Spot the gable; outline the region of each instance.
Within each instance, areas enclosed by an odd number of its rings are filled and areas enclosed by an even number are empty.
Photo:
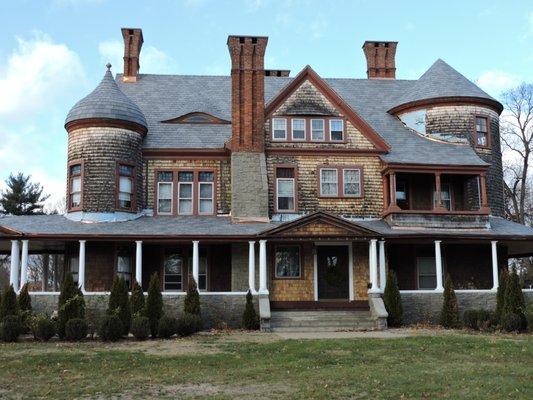
[[[328,116],[341,116],[341,112],[306,78],[294,92],[290,94],[273,114],[276,115],[305,115]]]

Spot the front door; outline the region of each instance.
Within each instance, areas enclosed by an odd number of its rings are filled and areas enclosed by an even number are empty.
[[[348,246],[331,246],[317,246],[317,274],[318,300],[349,300],[349,267]]]

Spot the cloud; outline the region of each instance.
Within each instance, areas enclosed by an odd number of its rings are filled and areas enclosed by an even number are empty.
[[[46,112],[45,105],[49,105],[62,96],[67,88],[74,84],[86,80],[83,67],[77,54],[69,49],[67,45],[54,43],[47,35],[36,32],[31,39],[17,38],[18,46],[8,58],[7,65],[0,68],[0,85],[0,116],[4,119],[12,120],[27,119],[35,113],[41,113]]]
[[[143,46],[140,56],[141,73],[168,73],[175,72],[176,64],[174,59],[161,50],[160,50],[153,46]],[[101,59],[103,64],[110,62],[112,63],[114,72],[122,72],[123,68],[123,62],[124,48],[123,42],[116,40],[108,40],[100,43],[98,47]]]
[[[482,73],[476,81],[477,85],[481,87],[482,89],[495,96],[499,96],[502,92],[511,88],[515,86],[519,83],[519,79],[517,77],[500,70],[487,70]]]

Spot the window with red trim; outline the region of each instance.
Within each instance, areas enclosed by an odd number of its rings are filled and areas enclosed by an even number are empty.
[[[69,198],[68,203],[69,209],[77,209],[81,208],[82,202],[82,184],[83,186],[82,177],[82,163],[70,165],[69,170]]]
[[[490,143],[489,132],[489,122],[487,117],[479,116],[475,116],[475,140],[476,146],[483,147],[489,147]]]
[[[134,206],[134,197],[135,175],[135,167],[131,165],[127,164],[118,164],[118,209],[123,210],[131,211]]]

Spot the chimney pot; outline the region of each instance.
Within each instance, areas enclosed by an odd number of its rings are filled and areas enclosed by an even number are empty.
[[[123,28],[121,29],[124,42],[124,67],[123,82],[136,82],[140,67],[139,59],[143,41],[143,37],[142,30],[138,28]]]
[[[395,63],[395,55],[398,42],[386,41],[365,41],[362,47],[367,61],[367,77],[370,79],[395,79],[395,74],[396,70]]]

